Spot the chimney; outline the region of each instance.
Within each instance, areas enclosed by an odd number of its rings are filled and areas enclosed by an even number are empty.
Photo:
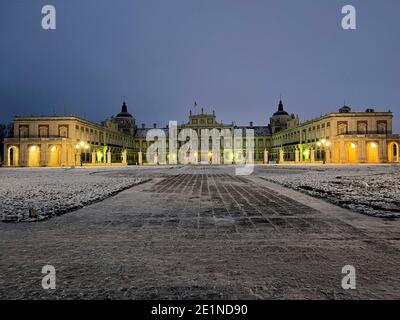
[[[145,129],[145,123],[142,123],[141,125],[142,129]]]
[[[153,128],[157,128],[157,124],[155,123],[153,123]]]

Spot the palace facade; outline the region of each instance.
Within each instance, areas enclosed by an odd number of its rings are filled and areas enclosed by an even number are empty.
[[[399,155],[400,135],[392,133],[392,119],[394,115],[390,112],[379,112],[369,108],[363,112],[353,112],[349,106],[343,106],[337,111],[303,123],[299,122],[299,117],[285,111],[281,100],[277,110],[271,117],[268,124],[264,126],[254,126],[252,122],[247,126],[240,126],[218,122],[215,113],[206,113],[202,110],[195,114],[191,111],[187,123],[178,126],[177,131],[187,128],[195,130],[200,136],[201,129],[230,129],[232,133],[236,130],[254,129],[254,163],[290,163],[294,164],[323,163],[353,164],[358,163],[399,163]],[[120,113],[100,124],[95,123],[73,116],[65,116],[15,117],[14,122],[14,136],[4,140],[4,165],[30,167],[49,166],[53,167],[102,165],[157,164],[157,160],[152,163],[146,159],[146,150],[152,142],[146,140],[148,130],[157,128],[155,123],[151,129],[143,125],[137,126],[135,118],[128,112],[127,106],[124,101]],[[231,154],[230,164],[246,155],[246,149],[229,150]],[[168,138],[169,127],[160,128]],[[226,151],[221,143],[221,160]],[[213,155],[211,149],[208,156],[211,164]],[[173,155],[167,154],[167,164]],[[200,152],[201,141],[198,142]],[[178,148],[182,144],[178,142]]]

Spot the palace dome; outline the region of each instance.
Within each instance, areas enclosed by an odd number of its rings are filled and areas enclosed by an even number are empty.
[[[121,108],[121,112],[115,117],[119,118],[133,118],[131,114],[128,112],[126,102],[124,101]]]
[[[282,100],[280,100],[278,108],[278,111],[273,114],[273,116],[283,116],[281,115],[289,116],[289,115],[284,109],[283,105]]]

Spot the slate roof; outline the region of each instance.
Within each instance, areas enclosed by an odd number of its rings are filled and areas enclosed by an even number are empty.
[[[242,134],[244,137],[246,133],[246,129],[254,129],[254,136],[256,137],[267,136],[271,135],[271,132],[269,127],[265,126],[255,126],[251,127],[247,126],[238,126],[234,128],[242,130]]]
[[[257,137],[263,137],[271,135],[271,132],[269,127],[265,126],[256,126],[252,127],[246,126],[235,126],[234,129],[237,129],[242,130],[242,135],[245,136],[246,134],[246,129],[254,129],[254,136]],[[148,131],[153,129],[151,128],[137,128],[136,132],[135,133],[135,137],[142,138],[146,138],[147,134]],[[164,131],[166,135],[166,137],[169,137],[169,129],[167,128],[156,128]]]
[[[144,138],[146,138],[147,134],[148,131],[154,129],[152,128],[137,128],[136,132],[135,133],[135,137]],[[168,128],[154,128],[156,129],[163,130],[165,133],[167,138],[169,136],[169,132]]]

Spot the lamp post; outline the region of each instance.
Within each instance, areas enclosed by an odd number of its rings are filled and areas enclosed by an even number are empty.
[[[317,146],[321,148],[322,146],[323,156],[323,164],[326,164],[326,149],[330,147],[331,143],[327,140],[325,139],[321,139],[321,140],[317,142]]]

